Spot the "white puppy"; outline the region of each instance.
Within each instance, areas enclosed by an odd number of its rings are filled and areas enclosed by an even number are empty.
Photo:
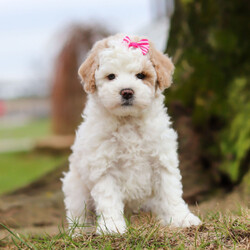
[[[171,127],[170,119],[163,104],[164,98],[161,92],[171,84],[174,67],[170,59],[155,49],[152,44],[145,39],[141,40],[137,37],[127,37],[119,34],[97,42],[87,58],[80,68],[79,73],[84,84],[84,88],[88,94],[88,101],[83,115],[84,121],[78,129],[70,158],[70,169],[63,179],[63,191],[65,195],[65,204],[70,225],[76,220],[82,224],[88,222],[92,212],[97,214],[97,233],[124,233],[126,229],[124,217],[124,206],[134,209],[141,207],[152,211],[164,225],[169,224],[175,226],[186,227],[199,224],[200,220],[190,212],[182,197],[181,175],[178,167],[177,144],[177,134]]]

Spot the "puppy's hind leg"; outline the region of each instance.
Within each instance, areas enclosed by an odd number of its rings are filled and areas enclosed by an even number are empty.
[[[165,136],[166,140],[162,142],[162,152],[158,155],[159,163],[157,170],[154,191],[155,189],[155,196],[152,200],[150,205],[154,211],[162,221],[165,224],[170,224],[174,226],[183,227],[188,227],[194,225],[199,225],[201,222],[198,217],[197,217],[191,213],[182,197],[182,190],[181,175],[178,166],[179,162],[176,148],[177,147],[174,130],[170,130],[169,133],[170,135]]]
[[[200,224],[201,222],[198,217],[192,214],[188,208],[187,204],[185,202],[182,198],[182,190],[181,177],[179,173],[178,169],[176,169],[176,173],[171,173],[163,169],[159,175],[160,181],[158,186],[156,190],[156,196],[152,199],[151,204],[152,211],[157,214],[158,218],[162,221],[163,224],[171,224],[172,226],[183,227],[189,227],[193,225],[195,226]]]
[[[87,228],[92,221],[93,213],[91,212],[92,206],[89,191],[85,186],[78,173],[72,170],[66,173],[64,178],[62,179],[63,187],[62,187],[65,197],[64,201],[66,209],[66,214],[69,225],[70,230],[74,231],[74,229],[82,227],[82,230]]]

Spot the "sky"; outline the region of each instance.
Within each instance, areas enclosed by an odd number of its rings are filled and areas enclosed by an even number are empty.
[[[0,80],[19,80],[27,78],[33,73],[35,68],[45,60],[48,53],[54,53],[49,50],[57,43],[56,34],[69,24],[74,22],[87,23],[91,24],[96,22],[105,23],[110,30],[128,32],[132,32],[150,21],[151,16],[150,11],[150,1],[146,0],[67,0],[0,0]]]

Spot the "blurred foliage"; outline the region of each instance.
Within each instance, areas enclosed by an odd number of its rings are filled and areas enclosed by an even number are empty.
[[[250,77],[250,51],[249,44],[250,24],[250,2],[245,0],[235,1],[221,0],[217,1],[209,0],[176,0],[176,10],[172,20],[167,53],[172,57],[176,67],[174,84],[167,94],[167,101],[181,100],[183,105],[192,111],[193,122],[202,135],[203,141],[203,155],[208,165],[217,176],[226,175],[232,183],[238,183],[249,169],[250,151]]]
[[[224,171],[229,173],[233,181],[237,181],[238,178],[243,176],[240,170],[241,163],[248,164],[249,158],[250,157],[246,158],[250,148],[250,97],[249,92],[247,89],[247,80],[244,78],[238,78],[230,84],[228,91],[228,101],[227,99],[228,107],[228,117],[230,122],[220,134],[220,139],[221,143],[220,146],[222,154],[225,157],[222,166],[221,166]],[[244,163],[243,161],[247,161]]]

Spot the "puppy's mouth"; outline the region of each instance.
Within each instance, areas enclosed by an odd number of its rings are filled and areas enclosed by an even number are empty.
[[[131,99],[127,100],[122,100],[121,106],[133,106],[133,100]]]

